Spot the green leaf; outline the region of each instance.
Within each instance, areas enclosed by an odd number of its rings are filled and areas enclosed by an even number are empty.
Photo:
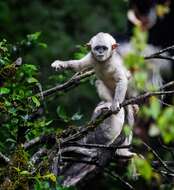
[[[5,142],[16,143],[16,140],[11,138],[7,138],[6,140],[7,141]]]
[[[14,169],[18,172],[20,172],[21,171],[19,167],[13,167],[13,169]]]
[[[56,176],[52,173],[46,175],[44,175],[43,178],[49,179],[53,182],[56,182]]]
[[[27,79],[27,82],[30,83],[37,83],[38,81],[36,78],[32,77],[31,77]]]
[[[34,96],[31,97],[31,98],[34,103],[35,103],[36,107],[39,107],[40,105],[40,101]]]
[[[10,89],[3,87],[0,88],[0,92],[1,96],[3,94],[9,94],[10,93]]]
[[[34,190],[42,190],[41,182],[37,179],[36,178],[36,183],[34,185]]]
[[[45,126],[51,125],[50,124],[54,121],[52,120],[51,120],[47,122],[46,121]]]
[[[25,64],[22,66],[26,69],[30,69],[36,71],[37,69],[38,68],[34,65],[30,64]]]
[[[152,176],[152,169],[150,165],[147,161],[147,160],[137,157],[132,158],[134,159],[134,162],[136,167],[138,171],[142,176],[144,178],[147,180],[150,180]]]
[[[39,46],[43,48],[47,48],[47,44],[42,42],[41,43],[40,41]]]
[[[30,172],[25,170],[23,171],[21,171],[20,174],[23,175],[30,175]]]
[[[38,40],[39,36],[40,38],[41,32],[36,32],[32,34],[28,34],[27,37],[29,41],[34,41]]]
[[[159,117],[161,107],[159,101],[154,97],[152,97],[151,100],[150,108],[151,116],[155,119],[157,119],[158,115]]]
[[[70,119],[67,114],[65,108],[62,106],[58,106],[57,109],[57,113],[60,118],[64,120],[64,122],[68,122]]]
[[[174,119],[173,114],[174,116],[174,111],[172,107],[167,107],[169,108],[165,108],[163,112],[160,116],[157,122],[158,126],[162,136],[165,143],[171,143],[169,142],[173,141],[174,137],[174,126],[173,128]]]
[[[125,136],[129,136],[131,134],[132,130],[130,126],[129,125],[125,125],[123,129]]]

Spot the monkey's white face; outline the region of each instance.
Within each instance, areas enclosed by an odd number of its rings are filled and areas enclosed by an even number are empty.
[[[112,45],[117,43],[116,42],[115,40],[110,34],[106,33],[103,33],[101,32],[99,33],[90,40],[89,44],[91,48],[91,51],[95,59],[99,62],[103,62],[107,60],[111,56],[113,51],[112,49]]]
[[[111,51],[111,47],[107,47],[106,45],[97,45],[93,47],[92,50],[91,50],[94,57],[97,61],[101,62],[105,61],[110,57],[112,49]]]

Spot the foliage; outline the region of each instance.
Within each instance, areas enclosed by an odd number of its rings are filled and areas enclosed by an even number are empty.
[[[169,144],[173,142],[174,134],[173,128],[174,124],[173,115],[173,107],[169,107],[163,108],[161,104],[164,101],[159,99],[162,97],[156,98],[157,97],[153,97],[148,100],[147,104],[141,106],[141,108],[138,114],[139,120],[142,120],[140,127],[143,132],[142,126],[146,132],[147,130],[147,134],[142,133],[141,135],[150,135],[151,139],[160,138],[163,143]],[[159,89],[159,86],[154,86],[149,79],[151,71],[151,69],[141,54],[147,47],[147,34],[143,32],[138,28],[135,28],[133,38],[132,36],[131,43],[132,47],[131,52],[127,54],[124,58],[125,63],[128,69],[130,69],[132,73],[131,83],[133,91],[136,91],[135,95],[145,91],[149,91]],[[133,180],[134,173],[135,169],[141,176],[147,182],[145,183],[150,183],[155,180],[157,184],[158,183],[162,183],[158,172],[154,172],[154,171],[151,165],[153,159],[151,153],[147,153],[145,159],[141,157],[135,157],[128,167],[128,176]],[[134,137],[133,144],[137,147],[142,147],[142,144],[137,137]],[[168,156],[171,160],[171,155],[166,152],[161,150],[163,153],[163,157],[165,160]],[[128,132],[127,127],[126,125],[125,132]],[[165,185],[162,186],[165,188]]]
[[[2,188],[7,189],[18,189],[16,188],[25,189],[29,185],[29,181],[37,180],[35,182],[41,181],[40,184],[43,181],[51,181],[56,184],[56,178],[53,174],[49,173],[42,175],[36,174],[36,176],[31,175],[29,160],[30,156],[23,150],[22,145],[25,141],[38,136],[43,133],[50,132],[49,126],[52,121],[48,120],[44,115],[40,115],[38,119],[35,115],[39,109],[43,109],[43,103],[41,103],[40,99],[35,95],[38,90],[39,83],[37,77],[38,69],[35,65],[31,64],[23,63],[21,58],[21,62],[19,66],[13,59],[14,47],[15,49],[15,54],[18,49],[16,48],[21,48],[26,50],[29,47],[34,47],[44,43],[39,43],[38,40],[40,33],[36,33],[28,35],[25,39],[18,43],[17,42],[18,46],[10,44],[4,39],[0,44],[1,49],[0,58],[1,65],[0,70],[0,77],[1,82],[0,95],[0,116],[1,124],[0,137],[1,135],[0,144],[0,151],[8,155],[13,151],[12,160],[8,170],[1,173],[2,181],[6,175],[10,177],[10,184],[3,183]]]
[[[84,46],[91,36],[100,31],[108,32],[117,36],[117,33],[124,32],[125,28],[127,2],[119,0],[113,0],[109,1],[101,0],[94,1],[90,0],[84,1],[76,0],[72,1],[68,0],[52,1],[26,1],[9,0],[5,1],[0,1],[0,34],[2,39],[0,42],[0,129],[0,152],[6,155],[11,155],[12,163],[7,168],[2,164],[0,171],[0,183],[4,182],[2,186],[3,190],[26,189],[30,186],[34,190],[50,189],[63,190],[67,189],[60,186],[54,174],[49,172],[47,156],[43,158],[45,166],[44,172],[39,170],[33,173],[33,166],[30,161],[31,157],[35,150],[31,151],[27,151],[23,149],[23,144],[26,140],[30,140],[43,134],[51,133],[60,134],[67,125],[74,127],[88,121],[95,106],[99,102],[94,85],[95,77],[90,78],[90,83],[86,83],[75,89],[73,89],[69,92],[62,92],[46,99],[40,99],[36,94],[44,89],[48,88],[65,81],[72,75],[72,72],[66,71],[62,73],[56,73],[49,70],[51,61],[58,57],[61,59],[71,57],[79,59],[89,50]],[[158,98],[150,98],[146,105],[142,106],[138,114],[138,126],[135,127],[134,132],[150,142],[154,140],[153,146],[158,149],[160,156],[165,160],[172,160],[171,151],[165,152],[157,140],[159,137],[165,145],[173,145],[174,133],[174,112],[172,107],[163,107]],[[150,190],[153,183],[159,185],[159,189],[172,189],[170,182],[166,184],[158,172],[152,168],[152,161],[155,159],[151,152],[143,150],[140,138],[133,137],[133,145],[138,152],[142,153],[145,157],[136,157],[123,175],[127,179],[133,184],[137,185],[139,190],[145,184]],[[147,33],[142,32],[139,28],[135,28],[131,42],[132,46],[132,51],[124,57],[125,64],[132,73],[132,79],[133,87],[139,93],[149,90],[157,89],[148,80],[150,69],[141,54],[147,45]],[[111,184],[106,184],[106,189],[123,189],[116,180],[116,187]],[[126,135],[130,134],[130,127],[126,125],[124,131]],[[134,179],[134,170],[141,175]],[[115,165],[111,162],[111,170],[115,171]],[[40,32],[31,33],[34,31],[42,31],[42,37]],[[46,41],[49,49],[45,43],[41,41]],[[7,178],[10,178],[10,184]],[[79,43],[83,45],[75,45]],[[139,135],[137,131],[141,131]]]
[[[2,86],[0,90],[0,102],[1,116],[0,114],[1,120],[1,129],[0,133],[3,137],[0,142],[1,150],[8,152],[15,147],[14,146],[17,142],[20,143],[24,140],[20,139],[22,134],[18,134],[21,129],[25,135],[26,131],[27,133],[26,139],[30,135],[34,133],[36,127],[35,123],[31,122],[31,114],[37,111],[40,106],[40,102],[37,97],[33,95],[34,89],[38,88],[38,81],[36,77],[38,69],[35,65],[22,63],[18,66],[14,61],[13,62],[11,49],[15,47],[10,44],[6,42],[8,41],[3,40],[3,47],[4,51],[1,55],[0,59],[3,64],[1,66],[0,74]],[[34,33],[36,34],[28,35],[26,39],[21,42],[22,46],[30,44],[31,47],[38,39],[39,33]],[[38,123],[37,121],[37,129],[42,123],[42,126],[46,124],[46,120],[44,118]],[[10,49],[7,48],[10,47]]]

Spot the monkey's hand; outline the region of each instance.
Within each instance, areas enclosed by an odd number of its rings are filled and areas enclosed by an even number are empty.
[[[99,106],[98,104],[94,111],[92,116],[92,120],[93,122],[105,111],[109,110],[111,106],[111,102],[106,102],[102,101],[104,102],[100,102]]]
[[[118,110],[119,112],[120,108],[120,105],[118,101],[114,102],[113,102],[110,108],[112,112],[114,112]]]
[[[51,65],[51,67],[55,68],[57,70],[63,70],[67,68],[67,64],[65,63],[63,62],[65,61],[61,61],[58,60],[54,61]]]

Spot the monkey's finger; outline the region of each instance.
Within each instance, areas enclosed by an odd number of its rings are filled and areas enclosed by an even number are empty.
[[[55,68],[57,64],[55,63],[57,62],[53,62],[51,65],[51,67]]]
[[[59,67],[60,63],[60,61],[54,61],[51,65],[51,67],[55,68],[58,67]]]
[[[113,103],[110,108],[112,112],[114,112],[121,109],[120,108],[120,107],[119,103]]]

